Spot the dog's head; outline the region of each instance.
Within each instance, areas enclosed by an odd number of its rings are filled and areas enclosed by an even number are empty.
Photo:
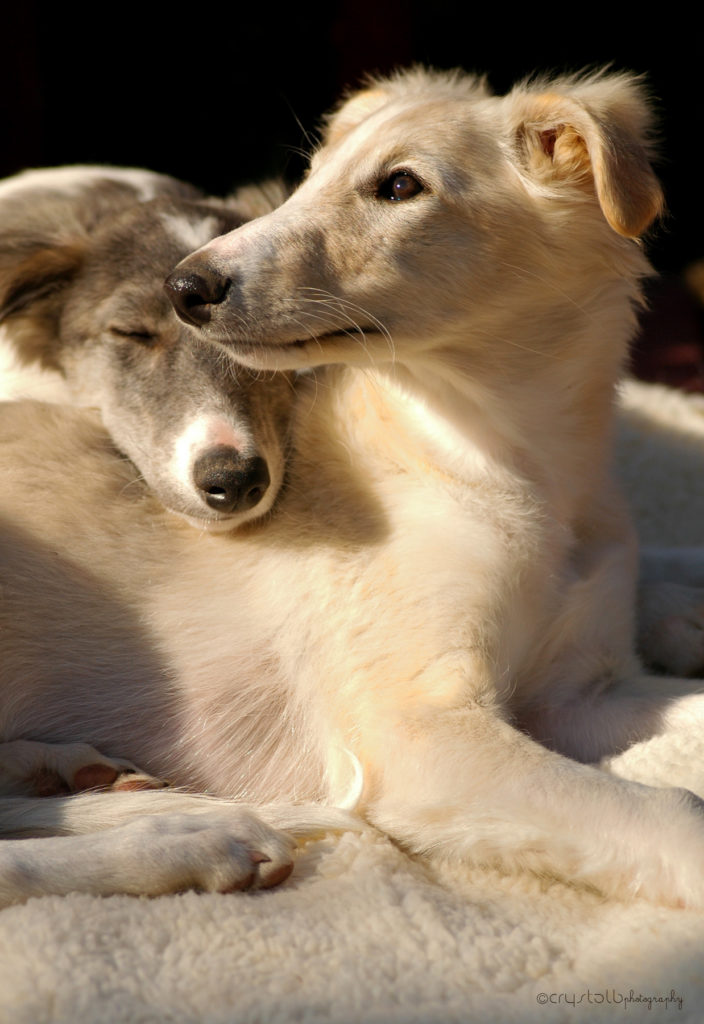
[[[98,408],[116,446],[132,460],[164,505],[207,529],[228,529],[268,512],[282,483],[293,390],[289,378],[254,374],[202,342],[197,332],[177,318],[163,291],[163,279],[177,261],[195,247],[244,222],[250,214],[271,206],[261,192],[226,201],[202,198],[195,189],[162,175],[105,168],[68,168],[23,174],[0,185],[0,312],[5,334],[21,359],[62,372],[77,403]]]
[[[340,361],[359,364],[401,362],[443,353],[455,363],[458,353],[496,362],[508,349],[543,352],[543,323],[561,321],[564,335],[578,336],[580,318],[600,317],[619,352],[633,326],[632,304],[638,297],[638,279],[649,268],[636,242],[660,212],[662,196],[649,162],[649,106],[634,76],[604,74],[524,83],[502,98],[491,95],[482,81],[471,76],[414,70],[370,85],[347,99],[326,123],[322,146],[314,156],[305,182],[279,210],[208,244],[181,263],[166,284],[178,313],[205,337],[233,348],[250,366],[293,368]]]

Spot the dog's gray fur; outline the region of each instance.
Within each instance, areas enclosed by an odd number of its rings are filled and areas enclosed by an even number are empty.
[[[97,408],[117,447],[127,454],[164,505],[206,528],[229,528],[269,511],[282,481],[292,388],[286,375],[258,374],[237,366],[231,358],[215,358],[212,347],[203,345],[196,332],[177,319],[163,290],[163,280],[175,263],[197,245],[231,229],[282,198],[282,190],[272,184],[267,191],[250,189],[226,201],[200,195],[194,188],[165,175],[115,168],[71,167],[28,172],[0,184],[0,316],[5,338],[21,362],[63,374],[74,402]]]

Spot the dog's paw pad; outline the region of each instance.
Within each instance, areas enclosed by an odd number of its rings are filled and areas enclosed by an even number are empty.
[[[98,762],[82,766],[76,770],[73,776],[73,791],[78,792],[89,790],[133,791],[142,791],[160,789],[167,787],[168,783],[131,767],[126,768],[118,762]]]
[[[95,763],[81,766],[74,772],[72,789],[78,792],[91,789],[103,789],[111,787],[118,777],[119,773],[117,767],[104,763]]]

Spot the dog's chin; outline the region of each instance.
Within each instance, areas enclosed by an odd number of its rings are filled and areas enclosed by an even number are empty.
[[[389,358],[391,354],[391,347],[387,336],[375,327],[351,330],[340,330],[304,339],[297,338],[279,342],[270,340],[256,341],[224,335],[210,337],[227,350],[236,361],[252,369],[284,371],[308,369],[334,363],[368,366],[382,357]]]
[[[248,513],[213,519],[190,515],[178,510],[168,509],[170,513],[182,522],[187,524],[202,533],[221,534],[231,533],[245,525],[254,522],[265,515],[270,510],[268,506],[260,511],[258,507]]]
[[[290,371],[306,369],[332,361],[328,358],[321,358],[321,349],[317,347],[315,353],[307,350],[312,343],[261,344],[234,340],[225,337],[217,339],[217,344],[227,350],[228,354],[238,363],[253,370]]]

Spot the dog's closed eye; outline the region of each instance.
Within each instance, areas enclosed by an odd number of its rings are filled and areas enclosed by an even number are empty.
[[[155,342],[157,336],[152,332],[140,326],[133,328],[122,328],[112,324],[109,328],[110,333],[117,337],[133,339],[144,344],[151,344]]]

